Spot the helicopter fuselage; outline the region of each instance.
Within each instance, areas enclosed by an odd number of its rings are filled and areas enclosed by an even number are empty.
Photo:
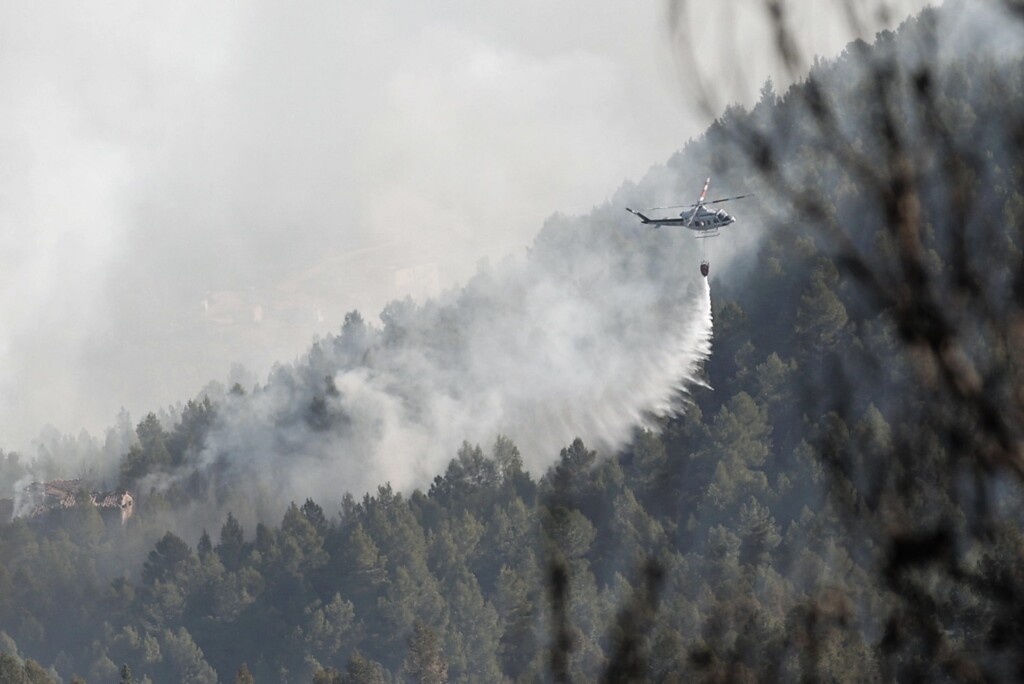
[[[686,227],[696,231],[717,229],[734,223],[735,219],[729,214],[723,210],[711,211],[702,206],[696,212],[689,215],[684,213],[679,216],[689,221],[684,224]]]
[[[699,232],[715,230],[731,224],[735,222],[735,218],[723,210],[713,211],[701,206],[695,211],[683,212],[676,218],[650,218],[634,210],[626,209],[639,217],[643,223],[657,227],[666,226],[681,226]]]

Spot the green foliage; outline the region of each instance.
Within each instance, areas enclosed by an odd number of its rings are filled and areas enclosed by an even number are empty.
[[[169,436],[164,430],[155,414],[149,413],[145,419],[138,425],[136,431],[139,441],[138,445],[133,445],[125,456],[121,468],[121,486],[125,488],[132,488],[141,478],[150,473],[163,471],[171,466],[173,460],[167,445]]]
[[[830,260],[821,256],[811,271],[809,284],[800,299],[800,305],[797,311],[795,331],[810,347],[826,347],[834,344],[837,336],[848,321],[847,311],[835,291],[839,281],[839,272]]]
[[[255,684],[255,679],[246,663],[243,663],[238,670],[233,681],[233,684]]]
[[[340,679],[341,684],[387,684],[381,667],[379,663],[369,660],[357,649],[352,653],[346,666],[344,675]]]
[[[154,673],[163,681],[178,681],[199,684],[216,684],[217,678],[215,671],[206,661],[202,650],[193,640],[190,634],[183,626],[174,631],[166,630],[159,637],[160,645],[164,658]]]
[[[442,650],[441,642],[436,633],[428,626],[418,620],[413,623],[412,633],[408,639],[408,651],[403,664],[403,670],[408,682],[415,684],[445,684],[448,680],[448,665]]]
[[[245,554],[245,545],[243,528],[229,511],[226,521],[220,531],[219,541],[216,550],[221,561],[228,570],[235,571],[240,568]]]
[[[0,653],[0,681],[12,684],[27,684],[28,680],[22,664],[17,658],[5,653]]]
[[[151,585],[159,581],[186,579],[194,558],[189,545],[171,532],[167,532],[150,553],[143,567],[143,580],[145,584]]]

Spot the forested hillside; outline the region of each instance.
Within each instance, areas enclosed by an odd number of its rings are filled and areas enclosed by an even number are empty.
[[[755,230],[764,236],[755,249],[712,264],[713,349],[682,397],[686,410],[626,419],[636,427],[620,450],[606,421],[547,455],[499,433],[461,443],[430,485],[401,491],[384,481],[364,496],[345,481],[318,481],[282,511],[272,481],[304,482],[284,468],[312,467],[294,435],[351,435],[352,416],[339,408],[338,369],[378,367],[409,348],[426,358],[472,344],[464,308],[396,301],[374,326],[354,311],[339,334],[322,339],[294,366],[277,368],[266,384],[190,402],[168,421],[146,416],[121,452],[116,473],[94,464],[92,474],[136,493],[136,514],[123,526],[104,521],[90,504],[0,524],[0,682],[312,682],[752,681],[1011,680],[1024,674],[1020,617],[1024,604],[1021,474],[1024,199],[1024,61],[1008,54],[933,59],[941,10],[929,10],[869,44],[857,41],[835,60],[818,61],[805,80],[779,95],[768,82],[753,109],[731,108],[702,136],[585,218],[553,217],[536,238],[534,259],[563,254],[551,245],[599,244],[624,274],[640,273],[680,297],[699,263],[690,237],[638,226],[621,208],[663,203],[666,193],[687,194],[710,174],[723,189],[756,191],[728,230]],[[225,421],[262,397],[285,396],[251,433],[279,441],[269,478],[248,481],[236,462],[269,463],[223,435]],[[9,492],[39,470],[28,456],[0,452],[0,482]],[[565,285],[606,281],[583,261],[564,264]],[[580,372],[615,379],[605,395],[629,394],[643,379],[582,368]],[[482,302],[494,281],[484,272],[458,296]],[[690,312],[661,294],[651,299],[669,317]],[[331,458],[338,441],[316,441],[316,458]],[[398,391],[413,403],[423,386]],[[454,388],[451,395],[478,398],[471,388]],[[646,321],[624,313],[623,329]]]

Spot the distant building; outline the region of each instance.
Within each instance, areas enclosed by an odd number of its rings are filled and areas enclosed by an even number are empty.
[[[0,500],[0,520],[9,520],[14,517],[37,518],[56,510],[73,508],[80,505],[90,504],[96,507],[104,519],[119,521],[123,526],[134,513],[134,496],[126,490],[103,492],[90,491],[92,486],[84,480],[55,480],[50,482],[33,483],[26,487],[17,501],[8,499]],[[7,516],[2,515],[8,508],[6,502],[10,502]]]

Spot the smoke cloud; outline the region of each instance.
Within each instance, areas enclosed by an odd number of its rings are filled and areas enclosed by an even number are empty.
[[[692,110],[692,74],[674,72],[670,45],[659,29],[666,13],[664,0],[647,0],[626,7],[612,0],[482,6],[479,2],[290,3],[110,2],[82,9],[42,0],[0,5],[0,149],[0,447],[31,454],[30,442],[47,422],[76,436],[82,427],[99,436],[124,406],[134,418],[190,396],[237,361],[262,378],[274,360],[293,360],[315,335],[337,328],[348,309],[376,312],[388,300],[408,294],[422,299],[470,278],[480,257],[499,259],[528,245],[539,223],[554,211],[587,212],[624,178],[636,178],[706,126],[709,118]],[[742,0],[733,17],[707,2],[698,8],[700,54],[714,55],[715,86],[727,101],[753,102],[764,76],[772,38],[760,30],[758,3]],[[808,54],[833,54],[851,37],[811,0],[791,0],[813,41]],[[746,90],[732,87],[738,45],[751,69]]]
[[[358,496],[387,481],[400,490],[427,486],[455,455],[463,440],[489,447],[500,433],[514,440],[531,472],[542,472],[576,436],[606,452],[620,447],[637,427],[654,426],[654,418],[682,410],[688,388],[701,383],[700,366],[711,352],[711,303],[709,282],[699,275],[693,240],[687,235],[632,226],[608,210],[587,220],[550,219],[527,255],[492,266],[484,263],[468,284],[418,306],[410,300],[391,302],[380,315],[380,325],[368,325],[352,314],[338,335],[320,340],[298,364],[276,368],[266,385],[245,396],[227,395],[221,405],[218,424],[188,469],[142,483],[139,490],[184,480],[197,470],[246,483],[246,488],[280,505],[310,496],[328,506],[348,491]]]

